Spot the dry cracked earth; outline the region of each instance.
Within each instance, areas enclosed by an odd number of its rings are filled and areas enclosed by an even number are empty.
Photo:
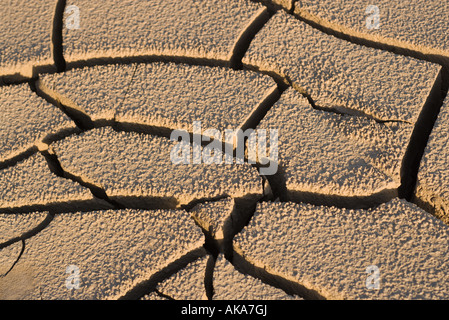
[[[359,0],[251,0],[107,0],[0,0],[0,299],[228,299],[232,300],[329,299],[449,299],[449,97],[449,2],[438,0],[374,1],[380,10],[378,28],[368,28],[367,2]],[[273,175],[262,175],[260,164],[174,164],[169,157],[176,143],[169,138],[172,130],[183,129],[193,134],[192,122],[200,120],[204,128],[279,129],[278,171]]]

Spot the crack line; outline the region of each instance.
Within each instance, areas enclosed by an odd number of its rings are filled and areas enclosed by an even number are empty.
[[[244,56],[256,34],[260,31],[273,15],[273,12],[269,12],[268,7],[261,7],[250,22],[247,25],[238,37],[233,47],[232,51],[232,55],[230,60],[230,64],[231,68],[237,69],[241,69],[243,67],[242,60]]]
[[[55,8],[55,12],[53,20],[53,27],[51,37],[51,46],[52,56],[57,72],[63,72],[66,68],[66,64],[63,53],[63,18],[66,5],[66,0],[58,0]]]
[[[34,236],[44,229],[50,224],[54,217],[54,213],[47,213],[47,215],[44,220],[35,227],[32,229],[24,233],[20,236],[11,239],[5,242],[1,243],[0,244],[0,250],[20,241],[24,241]]]
[[[25,240],[23,239],[21,240],[22,244],[21,250],[18,256],[13,264],[6,273],[1,276],[0,277],[6,277],[13,269],[20,259],[25,249]]]
[[[174,298],[168,295],[161,292],[157,289],[156,290],[155,288],[154,293],[156,293],[159,297],[164,298],[168,300],[175,300]]]
[[[49,150],[40,151],[45,158],[48,164],[50,171],[56,175],[56,176],[70,180],[90,190],[90,191],[94,197],[105,201],[110,204],[113,208],[120,209],[124,209],[124,206],[116,201],[109,198],[104,189],[90,182],[84,180],[80,177],[73,174],[65,170],[62,166],[56,154]]]
[[[247,274],[262,281],[263,282],[271,286],[282,290],[289,295],[296,295],[306,300],[326,300],[327,298],[321,293],[302,284],[298,283],[296,279],[290,279],[266,266],[262,264],[248,260],[242,251],[238,246],[234,245],[233,257],[231,263],[236,269],[238,271],[244,274]]]
[[[443,67],[438,75],[436,80],[424,105],[419,116],[412,134],[401,164],[401,185],[399,189],[399,196],[408,201],[412,201],[417,181],[418,173],[423,155],[428,143],[429,138],[439,114],[444,101],[447,95],[449,87],[449,70]]]
[[[138,283],[124,294],[117,299],[120,300],[137,300],[154,291],[159,283],[163,281],[176,273],[184,268],[189,264],[195,261],[200,258],[204,257],[207,253],[203,247],[199,247],[187,253],[181,257],[165,266],[160,270],[151,275],[149,278]]]

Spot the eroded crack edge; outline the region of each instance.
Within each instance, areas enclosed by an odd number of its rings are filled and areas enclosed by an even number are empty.
[[[296,13],[296,6],[301,2],[298,0],[293,0],[289,2],[292,7],[286,7],[271,0],[250,0],[255,3],[260,3],[269,8],[271,12],[276,12],[280,10],[286,11],[288,14],[318,30],[324,33],[349,42],[354,44],[367,46],[405,56],[438,64],[449,69],[449,56],[443,57],[437,55],[427,54],[423,52],[417,53],[416,50],[402,49],[398,47],[393,47],[385,48],[374,41],[368,43],[355,41],[353,40],[358,38],[350,36],[346,37],[334,30],[329,29],[309,18],[314,16],[306,11],[302,10],[302,14]],[[310,93],[299,85],[294,82],[286,75],[270,66],[268,69],[265,65],[262,69],[259,62],[259,65],[244,64],[243,68],[270,75],[278,81],[282,81],[286,84],[294,89],[308,99],[310,104],[314,109],[334,113],[367,118],[375,121],[380,124],[395,122],[396,123],[401,123],[414,124],[409,121],[398,119],[382,119],[378,118],[373,115],[354,109],[339,107],[340,108],[321,106],[317,104]],[[315,20],[321,21],[325,24],[327,23],[325,20],[317,18]]]
[[[419,116],[413,131],[402,162],[401,171],[401,185],[399,189],[399,197],[411,202],[413,198],[418,177],[418,173],[423,155],[428,143],[429,138],[448,92],[449,86],[449,68],[442,67],[422,109]]]
[[[143,63],[150,63],[159,62],[185,64],[198,66],[219,67],[229,67],[229,61],[216,59],[192,57],[193,56],[160,55],[158,54],[144,54],[124,57],[119,56],[113,57],[93,57],[77,61],[67,62],[66,71],[87,67],[91,67],[105,65]],[[377,123],[398,122],[409,123],[408,121],[397,119],[380,119],[374,116],[358,110],[339,108],[335,108],[325,107],[317,105],[309,93],[303,88],[292,82],[287,75],[283,74],[273,68],[269,69],[263,69],[256,65],[242,64],[240,59],[236,55],[234,59],[235,68],[245,70],[252,71],[270,76],[279,85],[285,88],[290,86],[308,99],[313,108],[321,111],[367,118],[376,121]],[[243,41],[242,41],[247,48],[251,44]],[[44,74],[53,74],[50,70]],[[37,76],[30,80],[35,80],[39,77]],[[246,40],[251,41],[251,36]]]

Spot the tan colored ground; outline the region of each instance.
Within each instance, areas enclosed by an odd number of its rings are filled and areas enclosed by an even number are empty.
[[[449,96],[449,6],[444,0],[378,1],[380,28],[367,30],[366,2],[355,0],[143,0],[133,1],[41,0],[35,1],[7,0],[0,2],[0,299],[266,300],[339,299],[449,299]],[[173,164],[170,153],[178,143],[169,139],[173,129],[185,130],[187,136],[196,137],[193,122],[202,122],[202,138],[214,137],[216,145],[225,145],[224,137],[205,130],[274,129],[279,131],[278,169],[274,175],[261,175],[259,165],[229,163]],[[72,5],[79,7],[79,28],[72,28],[77,17]]]

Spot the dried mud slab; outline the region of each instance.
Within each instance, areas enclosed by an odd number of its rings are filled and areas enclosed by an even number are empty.
[[[65,28],[63,32],[65,59],[70,62],[83,59],[159,55],[167,55],[230,61],[236,43],[239,39],[241,34],[261,15],[267,15],[266,9],[262,5],[253,3],[247,0],[242,1],[232,0],[198,0],[182,2],[176,0],[126,1],[113,0],[101,3],[93,1],[81,0],[74,1],[68,0],[67,5],[76,5],[80,12],[80,28],[72,30]]]
[[[26,242],[25,251],[13,270],[5,277],[0,279],[0,288],[4,299],[17,296],[15,291],[19,289],[15,284],[23,277],[29,277],[33,279],[20,293],[19,299],[113,299],[123,296],[140,283],[149,279],[160,280],[169,276],[179,265],[186,264],[205,254],[203,247],[204,237],[187,212],[163,210],[151,211],[122,210],[118,211],[100,211],[57,215],[48,227]],[[79,276],[79,288],[75,289],[76,281],[75,276]],[[78,268],[71,267],[72,273],[65,273],[72,264]]]
[[[379,23],[378,28],[374,28],[371,18],[375,11],[366,12],[369,3],[359,0],[341,1],[301,0],[296,3],[295,12],[334,30],[353,36],[361,37],[378,42],[413,49],[425,54],[435,54],[445,56],[447,62],[449,58],[449,35],[447,31],[449,27],[449,5],[446,1],[430,0],[394,1],[382,0],[371,3],[379,8]]]
[[[0,171],[0,184],[2,188],[0,191],[0,212],[15,212],[19,213],[36,211],[42,209],[62,211],[67,210],[71,211],[89,208],[110,208],[111,206],[102,200],[94,198],[89,190],[70,180],[59,177],[50,171],[47,163],[44,157],[40,154],[36,154],[14,166]]]
[[[309,95],[318,107],[358,115],[364,115],[375,119],[388,121],[395,120],[415,123],[423,107],[440,70],[438,65],[351,43],[321,32],[282,11],[278,11],[265,25],[252,42],[243,60],[244,64],[248,67],[277,73],[290,80],[294,88]]]
[[[28,84],[22,84],[15,86],[8,86],[0,88],[0,165],[5,161],[18,156],[22,153],[29,151],[34,147],[37,151],[35,145],[44,139],[50,137],[57,137],[64,134],[64,131],[75,130],[75,124],[62,112],[32,92]]]
[[[401,184],[400,170],[402,158],[405,152],[413,126],[401,123],[389,123],[381,124],[366,118],[335,114],[314,109],[305,98],[292,89],[288,89],[281,98],[268,112],[256,129],[279,129],[279,169],[277,175],[268,178],[276,192],[286,200],[297,202],[303,201],[319,204],[359,207],[367,207],[373,204],[388,201],[397,195],[397,189]]]
[[[146,300],[207,300],[205,285],[205,274],[208,261],[211,257],[209,256],[204,256],[191,263],[187,266],[159,284],[154,292],[144,296],[142,299]]]
[[[428,210],[447,223],[449,222],[449,153],[447,149],[449,144],[449,98],[446,98],[434,126],[423,156],[418,173],[418,178],[415,193],[415,201],[421,206]]]
[[[119,132],[107,127],[89,131],[79,135],[70,137],[54,144],[54,150],[59,159],[64,170],[104,189],[109,198],[117,201],[129,207],[138,208],[143,206],[147,208],[177,208],[181,206],[195,204],[195,201],[222,198],[229,196],[255,202],[262,194],[262,181],[256,169],[247,164],[240,165],[224,164],[194,164],[190,157],[190,164],[176,164],[172,162],[171,157],[172,150],[181,144],[165,138],[137,133]]]
[[[449,234],[448,226],[431,215],[412,204],[402,200],[395,199],[390,202],[368,210],[357,210],[289,203],[260,203],[250,223],[235,239],[234,264],[238,267],[276,282],[279,286],[308,298],[347,299],[447,299],[449,290],[447,270],[449,266],[448,250]],[[366,269],[376,265],[380,282],[376,283],[376,270]]]
[[[38,0],[34,1],[18,0],[5,0],[0,2],[0,34],[3,34],[0,38],[0,83],[12,81],[22,80],[33,76],[33,67],[45,67],[47,71],[56,69],[53,62],[52,53],[52,42],[53,18],[55,14],[57,0]]]
[[[214,128],[222,131],[227,128],[236,129],[242,126],[245,121],[268,95],[276,90],[276,84],[270,77],[249,71],[236,71],[228,68],[197,66],[169,63],[152,63],[148,64],[110,65],[79,69],[74,69],[64,73],[43,76],[40,86],[58,101],[89,116],[92,121],[107,120],[114,120],[135,128],[141,125],[164,129],[184,129],[192,132],[193,121],[200,121],[203,129]]]
[[[219,255],[217,259],[213,275],[213,280],[214,292],[213,299],[216,300],[293,300],[299,298],[288,295],[282,290],[266,284],[259,280],[248,275],[243,274],[236,270],[232,264],[225,259],[223,255]]]

